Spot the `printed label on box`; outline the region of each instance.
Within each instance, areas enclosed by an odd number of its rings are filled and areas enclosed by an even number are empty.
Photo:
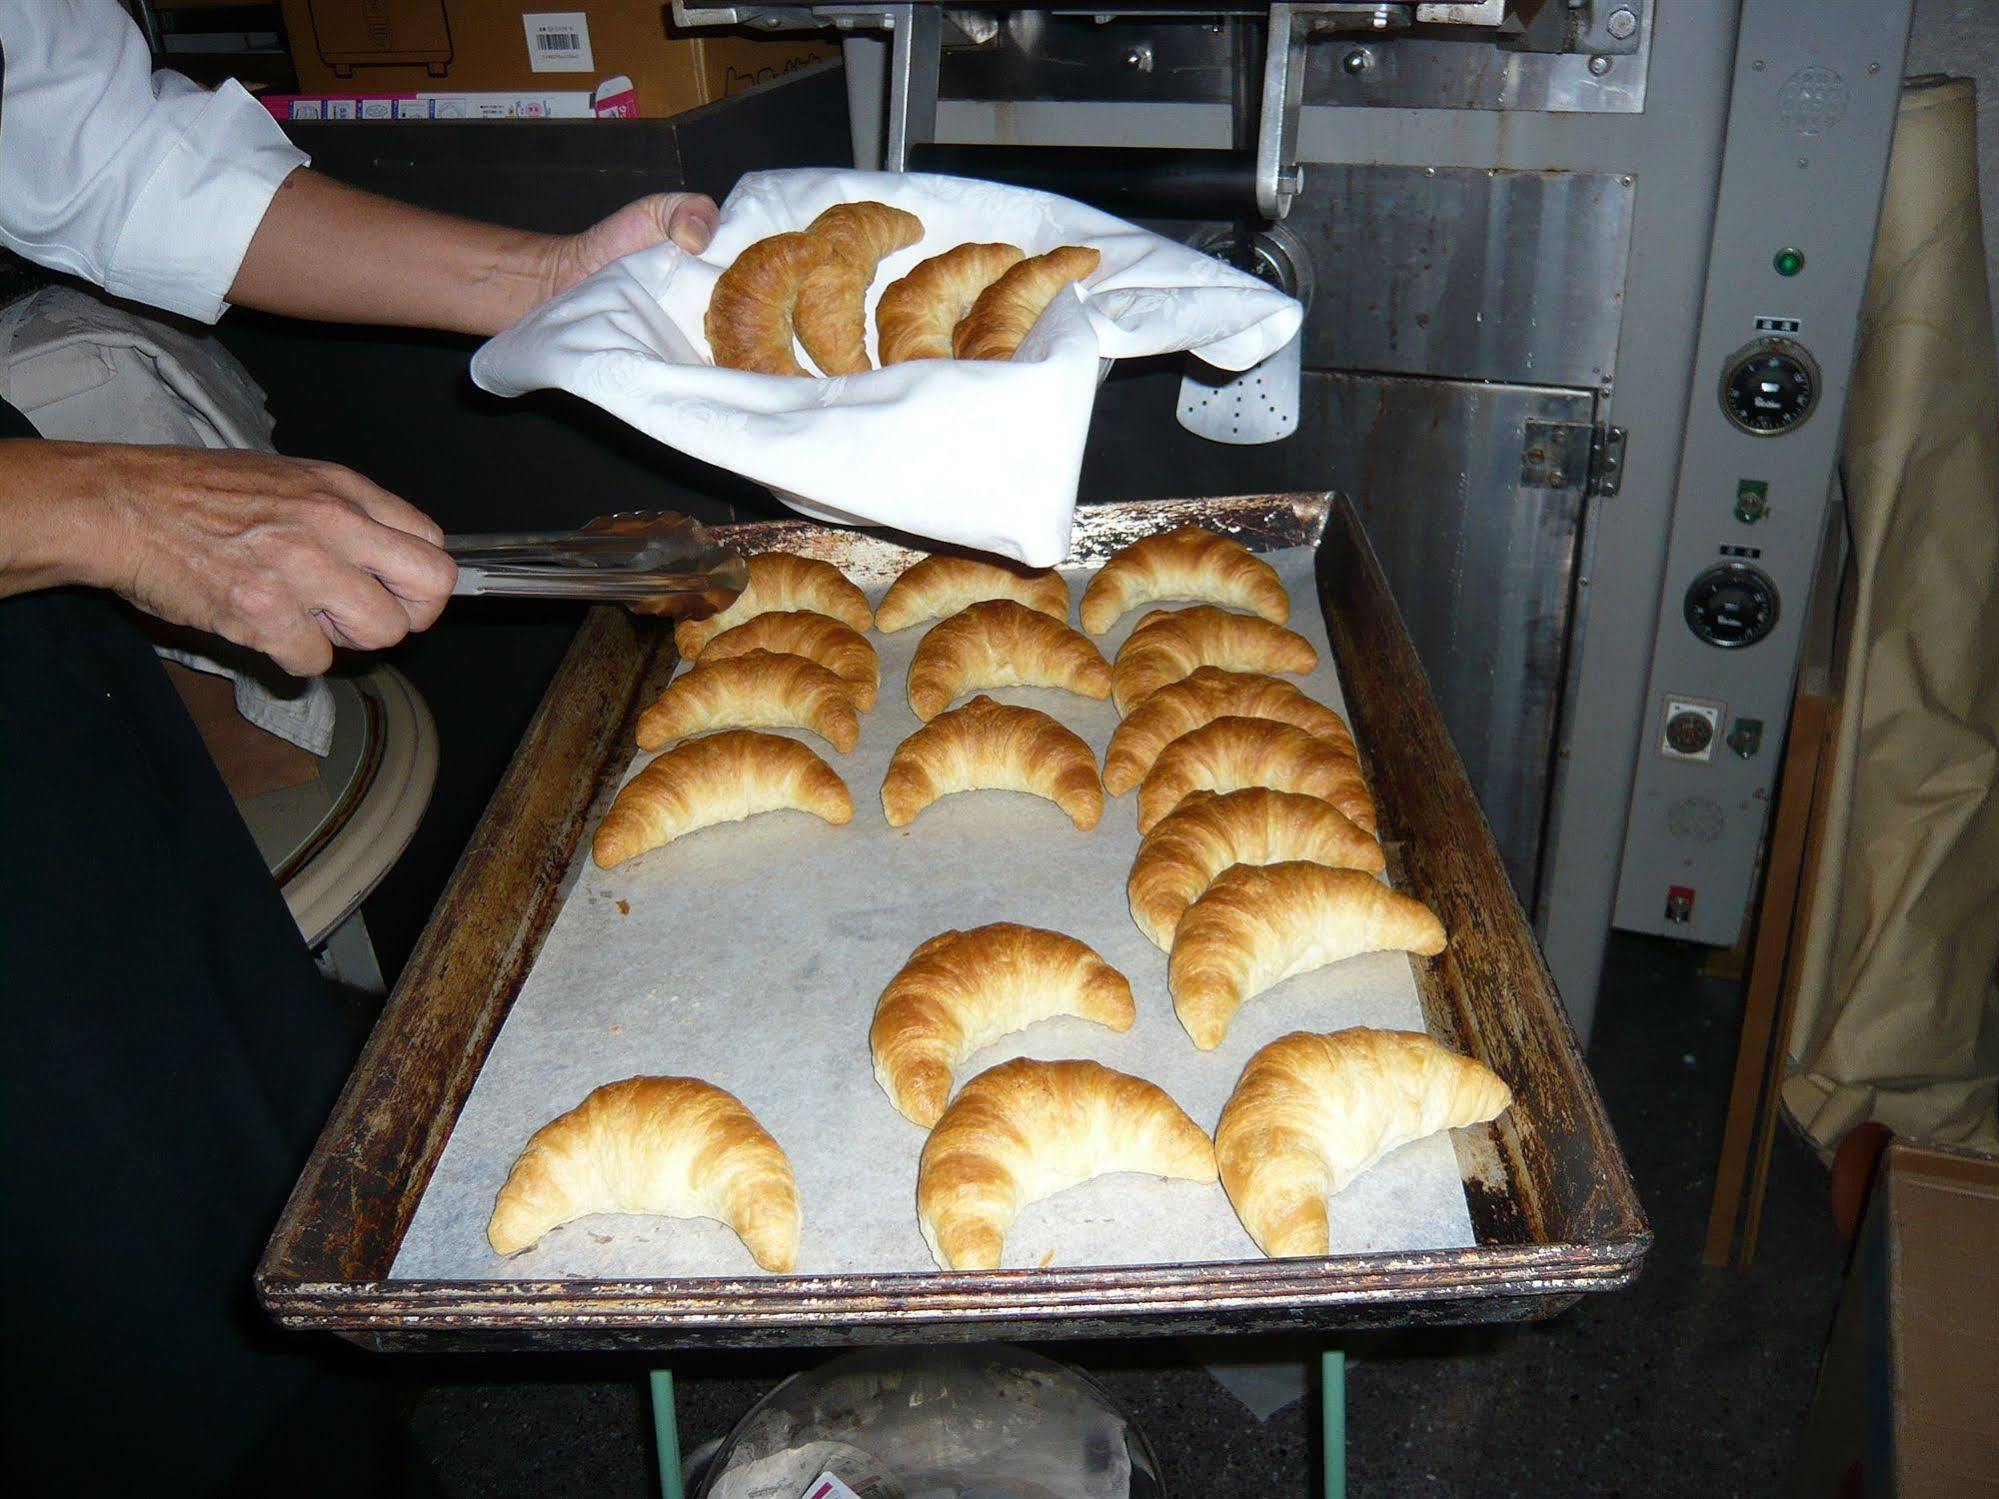
[[[592,72],[594,66],[586,13],[582,12],[525,13],[522,18],[531,70],[535,72]]]

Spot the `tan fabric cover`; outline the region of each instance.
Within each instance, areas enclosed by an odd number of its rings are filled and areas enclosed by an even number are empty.
[[[1974,156],[1974,93],[1967,79],[1909,88],[1903,99],[1867,295],[1842,460],[1854,552],[1841,628],[1846,658],[1824,846],[1805,943],[1784,1104],[1826,1150],[1856,1124],[1873,1118],[1904,1134],[1999,1150],[1999,723],[1999,405]]]

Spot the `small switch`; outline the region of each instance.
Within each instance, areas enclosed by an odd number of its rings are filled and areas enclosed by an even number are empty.
[[[1760,750],[1764,724],[1760,719],[1737,718],[1727,740],[1728,745],[1740,758],[1747,759],[1756,755]]]
[[[1664,919],[1669,923],[1684,925],[1691,922],[1695,896],[1695,892],[1691,887],[1671,886],[1667,893]]]
[[[1768,486],[1766,480],[1739,479],[1734,514],[1736,519],[1742,524],[1753,524],[1764,518],[1768,511]]]

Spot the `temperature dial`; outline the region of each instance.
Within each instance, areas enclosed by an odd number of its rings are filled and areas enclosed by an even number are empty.
[[[1755,436],[1775,436],[1794,429],[1807,419],[1815,407],[1821,381],[1817,365],[1802,346],[1783,338],[1766,338],[1745,347],[1729,358],[1720,384],[1720,400],[1725,415],[1736,428]]]
[[[1779,599],[1775,583],[1761,570],[1744,562],[1718,564],[1699,575],[1689,587],[1684,600],[1684,616],[1689,627],[1703,642],[1725,649],[1741,648],[1763,640],[1775,628],[1779,613]]]

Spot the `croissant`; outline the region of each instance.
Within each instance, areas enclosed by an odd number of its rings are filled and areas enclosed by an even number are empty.
[[[804,657],[759,650],[719,661],[703,660],[692,670],[676,678],[641,715],[635,728],[638,746],[654,750],[669,742],[721,728],[800,727],[809,729],[846,754],[858,740],[858,720],[848,686],[831,672]]]
[[[865,713],[873,709],[878,692],[879,666],[875,650],[859,632],[831,617],[811,610],[784,610],[761,614],[717,634],[699,650],[702,666],[758,650],[803,656],[833,672],[846,686],[857,711]]]
[[[1100,1174],[1126,1170],[1205,1183],[1217,1179],[1211,1141],[1158,1086],[1088,1061],[1019,1059],[990,1068],[968,1081],[933,1129],[921,1155],[917,1193],[919,1225],[940,1266],[958,1270],[998,1269],[1006,1231],[1025,1206]]]
[[[891,586],[875,613],[875,628],[888,634],[928,620],[949,616],[971,604],[994,598],[1007,598],[1067,624],[1069,609],[1068,584],[1054,571],[952,555],[925,556],[905,570]]]
[[[1482,1063],[1453,1053],[1422,1033],[1355,1028],[1328,1034],[1294,1032],[1266,1045],[1249,1060],[1222,1115],[1215,1135],[1221,1181],[1244,1227],[1267,1256],[1322,1256],[1328,1253],[1327,1199],[1392,1150],[1443,1129],[1461,1128],[1495,1119],[1513,1100],[1508,1085]]]
[[[1330,803],[1370,837],[1377,834],[1376,814],[1358,763],[1302,729],[1276,720],[1223,717],[1178,737],[1162,751],[1140,785],[1137,800],[1137,827],[1147,833],[1193,790],[1227,792],[1260,785],[1316,797]]]
[[[884,367],[911,359],[952,358],[952,332],[987,287],[1023,258],[1023,252],[1012,244],[968,243],[922,261],[906,275],[886,288],[875,309],[879,361]]]
[[[1084,740],[1048,715],[1033,709],[1003,705],[983,695],[938,717],[903,741],[894,751],[882,787],[882,805],[890,826],[905,826],[935,800],[956,792],[981,789],[1020,790],[1054,801],[1080,830],[1094,829],[1101,817],[1103,797],[1093,754]]]
[[[823,241],[802,233],[780,233],[752,244],[720,275],[712,291],[703,323],[715,365],[771,375],[808,376],[793,352],[794,318],[802,281],[830,255]]]
[[[909,666],[907,686],[909,704],[918,717],[928,722],[960,695],[978,688],[1020,685],[1054,687],[1099,700],[1109,696],[1112,669],[1089,639],[1061,622],[1009,599],[992,599],[969,605],[930,630],[919,644]]]
[[[595,1088],[578,1106],[538,1129],[518,1156],[496,1201],[487,1232],[493,1250],[505,1255],[530,1246],[557,1225],[594,1213],[620,1212],[716,1218],[734,1230],[757,1263],[768,1271],[787,1272],[794,1268],[800,1232],[800,1212],[793,1171],[783,1150],[738,1098],[702,1080],[676,1077],[634,1077]]]
[[[1262,718],[1290,723],[1322,740],[1339,755],[1358,760],[1358,754],[1350,729],[1338,713],[1313,699],[1293,684],[1272,677],[1202,666],[1188,676],[1149,693],[1121,722],[1111,738],[1102,776],[1108,793],[1120,796],[1140,783],[1168,743],[1220,717]]]
[[[1074,1015],[1124,1033],[1134,1024],[1135,1011],[1129,982],[1084,943],[1058,932],[1001,922],[968,931],[949,931],[920,944],[879,999],[870,1033],[875,1076],[898,1110],[917,1124],[930,1128],[945,1110],[955,1065],[1001,1036],[1057,1015]]]
[[[1265,866],[1239,865],[1222,872],[1182,915],[1172,944],[1168,982],[1176,1013],[1197,1047],[1207,1051],[1220,1043],[1242,1003],[1289,977],[1372,951],[1403,950],[1431,957],[1443,951],[1447,941],[1440,921],[1423,903],[1395,892],[1367,873],[1303,862],[1285,862]]]
[[[1146,537],[1121,549],[1091,578],[1081,601],[1081,620],[1090,634],[1105,634],[1124,613],[1144,603],[1161,599],[1199,599],[1247,610],[1281,626],[1289,616],[1289,596],[1273,567],[1237,542],[1192,524]]]
[[[1146,616],[1118,652],[1114,669],[1114,699],[1122,716],[1158,688],[1181,679],[1204,664],[1236,671],[1306,673],[1317,667],[1317,652],[1304,638],[1278,624],[1257,617],[1232,614],[1209,604],[1176,611],[1156,611]]]
[[[851,822],[855,810],[842,779],[805,745],[787,737],[737,729],[687,741],[653,760],[620,790],[593,838],[593,859],[607,869],[699,828],[786,808],[810,812],[835,825]]]
[[[1095,272],[1102,257],[1097,249],[1066,245],[1015,264],[982,292],[951,334],[952,352],[959,359],[1009,360],[1031,328],[1062,288]]]
[[[804,278],[799,288],[795,320],[799,340],[820,370],[827,375],[847,375],[871,369],[865,345],[865,295],[881,259],[920,240],[924,225],[914,214],[874,201],[837,204],[816,217],[805,232],[826,246],[830,255]]]
[[[864,593],[830,563],[782,552],[766,552],[747,558],[748,581],[743,591],[728,608],[706,619],[678,621],[673,638],[681,657],[692,661],[716,635],[761,614],[776,611],[812,610],[832,617],[862,634],[872,627],[872,613]]]
[[[1261,865],[1299,860],[1341,868],[1380,872],[1386,864],[1379,844],[1328,803],[1313,797],[1256,786],[1218,795],[1194,792],[1147,834],[1133,862],[1126,889],[1134,922],[1159,948],[1170,949],[1182,914],[1222,871],[1236,865]]]

